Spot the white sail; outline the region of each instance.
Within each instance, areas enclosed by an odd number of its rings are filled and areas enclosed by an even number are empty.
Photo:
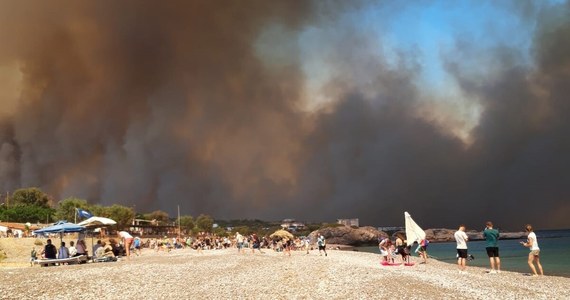
[[[411,245],[415,242],[421,243],[420,242],[423,238],[424,240],[426,235],[424,230],[418,226],[416,222],[412,219],[410,214],[407,212],[404,213],[405,217],[405,228],[407,244]]]

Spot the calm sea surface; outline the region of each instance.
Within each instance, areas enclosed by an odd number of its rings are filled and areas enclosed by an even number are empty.
[[[541,253],[541,263],[546,275],[554,275],[570,277],[570,230],[545,230],[536,232]],[[520,240],[499,240],[499,246],[502,269],[505,270],[526,273],[530,272],[527,261],[529,249],[520,245]],[[436,258],[441,261],[452,263],[456,263],[456,246],[455,242],[448,242],[444,243],[430,243],[428,249],[428,254]],[[485,249],[485,241],[474,241],[468,243],[469,253],[475,257],[475,260],[468,262],[468,266],[476,266],[489,268],[489,261]],[[379,253],[378,247],[357,247],[359,251]],[[414,246],[411,250],[415,250]]]

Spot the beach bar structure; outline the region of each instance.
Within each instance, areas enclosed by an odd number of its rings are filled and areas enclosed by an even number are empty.
[[[158,225],[157,221],[152,221],[140,219],[134,219],[132,223],[129,228],[129,231],[137,235],[148,237],[157,236],[161,236],[178,234],[178,226],[174,224],[172,225]]]
[[[337,223],[340,224],[347,226],[353,227],[359,227],[359,219],[357,218],[352,218],[350,219],[337,219]]]

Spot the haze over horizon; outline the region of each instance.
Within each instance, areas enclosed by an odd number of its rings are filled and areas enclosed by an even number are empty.
[[[338,218],[359,218],[364,225],[400,225],[407,210],[422,227],[454,227],[462,222],[477,229],[490,219],[499,227],[516,230],[531,222],[537,228],[570,228],[570,96],[570,1],[308,1],[93,1],[45,1],[27,2],[5,0],[0,3],[0,193],[34,185],[59,199],[74,196],[105,205],[117,203],[151,211],[158,209],[174,214],[179,203],[183,214],[209,214],[219,219],[296,219],[314,221],[333,221]]]

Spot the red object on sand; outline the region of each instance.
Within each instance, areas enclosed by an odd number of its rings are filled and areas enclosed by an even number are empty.
[[[384,266],[398,266],[402,264],[400,263],[391,263],[387,261],[381,261],[380,264]]]

